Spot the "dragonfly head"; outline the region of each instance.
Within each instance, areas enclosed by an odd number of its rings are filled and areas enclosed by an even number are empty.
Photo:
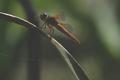
[[[41,20],[46,21],[48,17],[47,13],[44,13],[40,15]]]

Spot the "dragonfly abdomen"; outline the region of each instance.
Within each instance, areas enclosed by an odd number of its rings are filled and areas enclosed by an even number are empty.
[[[75,43],[80,44],[80,42],[76,37],[75,35],[74,35],[66,29],[64,28],[65,27],[60,24],[57,24],[55,27],[60,31],[62,32],[73,40]]]

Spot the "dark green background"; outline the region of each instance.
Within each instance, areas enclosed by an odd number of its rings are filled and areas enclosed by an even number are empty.
[[[120,68],[119,70],[120,64],[120,8],[119,10],[120,5],[120,1],[118,0],[31,0],[34,7],[37,12],[46,12],[50,14],[50,15],[54,15],[60,12],[64,13],[65,18],[66,16],[66,20],[65,22],[71,25],[72,30],[78,37],[81,42],[81,44],[79,48],[67,37],[65,36],[61,33],[56,30],[54,35],[53,33],[54,38],[58,40],[79,62],[82,66],[85,72],[91,80],[120,80]],[[28,51],[26,45],[27,29],[19,25],[5,21],[0,19],[0,77],[4,76],[7,77],[8,75],[10,80],[26,80],[27,78],[26,67],[27,59],[27,55]],[[43,50],[43,58],[41,66],[41,75],[42,80],[75,80],[75,78],[64,61],[58,53],[60,53],[48,42],[46,42],[46,39],[43,39],[43,46],[41,47]],[[0,0],[0,11],[3,12],[9,13],[20,17],[25,19],[27,17],[26,16],[23,9],[18,0]]]

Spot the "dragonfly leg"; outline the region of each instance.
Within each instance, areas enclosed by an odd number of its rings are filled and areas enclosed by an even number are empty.
[[[54,35],[54,30],[52,26],[50,25],[48,25],[48,29],[49,27],[48,31],[49,29],[48,33],[51,37],[53,33]]]
[[[46,26],[46,22],[44,22],[41,26],[41,30],[45,30],[47,27]]]

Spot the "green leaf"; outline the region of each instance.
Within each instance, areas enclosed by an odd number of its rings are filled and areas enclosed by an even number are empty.
[[[87,76],[84,72],[80,65],[76,60],[64,47],[58,42],[53,38],[51,38],[51,41],[58,50],[59,50],[60,54],[66,62],[68,65],[73,74],[76,78],[76,80],[89,80]]]

